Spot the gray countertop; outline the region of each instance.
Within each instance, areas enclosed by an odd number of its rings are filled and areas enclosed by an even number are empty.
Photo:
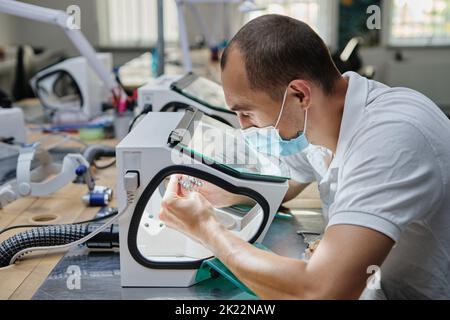
[[[118,252],[91,252],[82,246],[68,252],[65,256],[57,265],[35,294],[32,300],[71,299],[85,299],[90,300],[113,299],[250,299],[255,298],[236,287],[222,277],[206,280],[188,288],[122,288],[120,284],[120,265]],[[290,219],[278,218],[274,220],[264,240],[263,244],[275,253],[285,256],[301,259],[306,246],[304,239],[295,232],[308,227],[301,222],[301,216],[296,216]],[[75,281],[74,274],[81,275]]]

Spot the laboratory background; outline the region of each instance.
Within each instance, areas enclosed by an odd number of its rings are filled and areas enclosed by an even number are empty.
[[[450,113],[450,0],[256,0],[252,1],[230,0],[54,0],[26,1],[0,0],[0,300],[205,299],[258,299],[257,295],[242,282],[203,245],[166,226],[157,214],[171,175],[182,174],[181,187],[191,190],[210,183],[251,200],[245,204],[215,209],[216,215],[225,227],[259,248],[292,258],[306,259],[320,240],[325,229],[317,183],[313,183],[298,196],[286,203],[281,203],[287,188],[288,169],[248,149],[232,156],[256,159],[251,166],[242,162],[230,164],[228,156],[201,144],[202,133],[214,127],[226,136],[226,141],[239,145],[243,139],[231,129],[239,127],[239,122],[226,103],[221,84],[221,54],[237,31],[248,22],[265,14],[281,14],[306,22],[317,32],[324,41],[340,73],[351,71],[393,87],[407,87],[425,94],[449,117]]]

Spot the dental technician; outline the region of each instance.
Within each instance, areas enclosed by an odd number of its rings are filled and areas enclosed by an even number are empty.
[[[213,186],[187,193],[181,192],[175,175],[171,179],[162,204],[161,217],[168,225],[188,235],[207,247],[245,284],[263,299],[450,299],[450,293],[450,121],[432,101],[417,91],[405,88],[393,88],[351,72],[342,74],[337,70],[323,41],[306,23],[281,15],[265,15],[249,22],[237,33],[224,51],[221,62],[223,87],[227,103],[237,115],[245,137],[263,152],[267,145],[265,138],[276,139],[279,149],[278,155],[290,168],[292,177],[284,201],[294,198],[311,182],[317,181],[327,230],[309,262],[281,256],[256,248],[224,228],[213,215],[213,206],[230,205],[239,201],[234,195]],[[366,284],[373,271],[377,270],[378,283]]]

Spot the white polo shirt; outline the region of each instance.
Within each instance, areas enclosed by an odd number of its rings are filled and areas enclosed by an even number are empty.
[[[293,180],[303,183],[317,181],[327,226],[342,224],[360,225],[381,232],[395,241],[395,245],[381,267],[381,291],[366,289],[361,298],[378,298],[382,292],[388,299],[450,299],[450,191],[448,187],[450,171],[450,122],[440,109],[424,95],[408,88],[392,88],[375,81],[369,80],[353,72],[343,74],[349,81],[336,153],[328,167],[323,168],[323,162],[313,160],[320,158],[320,152],[306,152],[285,158],[285,162],[290,166]],[[309,151],[318,150],[311,147]]]

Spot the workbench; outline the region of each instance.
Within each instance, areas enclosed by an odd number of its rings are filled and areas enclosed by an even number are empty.
[[[10,226],[22,224],[33,224],[37,225],[48,224],[62,224],[85,220],[93,218],[97,212],[99,208],[88,208],[82,202],[81,198],[87,191],[86,185],[71,183],[49,196],[45,197],[28,197],[19,199],[0,210],[0,229]],[[37,253],[25,256],[18,264],[0,269],[0,299],[30,299],[64,254],[63,253],[41,254]],[[103,185],[115,188],[115,166],[102,171],[94,171],[97,185]],[[1,242],[24,229],[15,229],[0,235]],[[118,141],[110,140],[91,141],[88,143],[115,145]],[[27,141],[34,141],[40,137],[40,133],[30,133]],[[116,206],[114,199],[110,206]],[[71,143],[65,144],[70,147]]]
[[[256,299],[256,297],[243,291],[224,278],[209,279],[187,288],[122,288],[120,284],[120,264],[118,252],[90,252],[85,248],[78,247],[72,250],[60,261],[33,297],[32,300],[71,300],[75,299],[100,300],[106,299],[110,300],[127,299],[139,300],[144,299],[202,299]],[[306,245],[303,238],[295,232],[306,227],[296,216],[305,218],[308,211],[297,211],[293,218],[275,218],[262,244],[277,254],[302,260]],[[314,221],[308,221],[318,224],[317,215],[312,214],[316,211],[309,211]],[[74,276],[80,277],[76,281]]]

